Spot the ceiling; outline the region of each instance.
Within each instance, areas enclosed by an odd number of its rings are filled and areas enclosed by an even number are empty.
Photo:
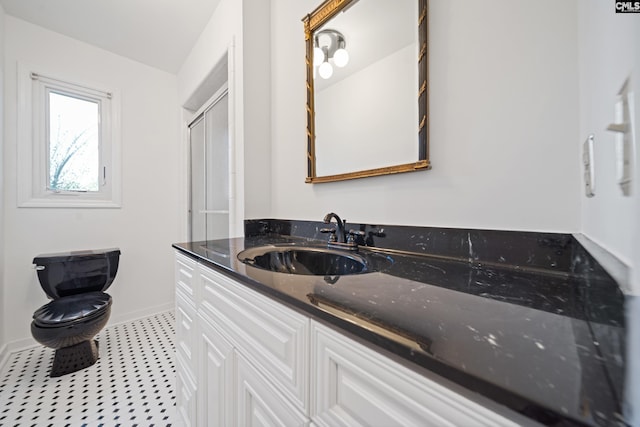
[[[220,1],[218,0],[47,0],[0,0],[2,6],[7,14],[148,65],[175,74],[177,73]]]

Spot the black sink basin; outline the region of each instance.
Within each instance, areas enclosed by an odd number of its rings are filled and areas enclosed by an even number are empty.
[[[246,249],[238,254],[238,259],[245,264],[270,271],[290,274],[311,275],[325,275],[329,276],[359,274],[371,271],[371,264],[367,258],[355,252],[349,252],[320,247],[284,245],[268,245]]]

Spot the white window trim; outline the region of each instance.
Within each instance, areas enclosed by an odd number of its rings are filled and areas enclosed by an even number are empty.
[[[103,90],[96,85],[56,78],[48,73],[36,70],[18,62],[18,85],[17,174],[17,207],[35,208],[121,208],[121,136],[120,93],[116,90]],[[102,152],[110,158],[105,159],[110,168],[107,172],[107,184],[98,192],[65,192],[57,193],[47,189],[46,148],[42,110],[42,93],[34,88],[34,78],[44,82],[52,82],[55,87],[77,91],[80,87],[84,93],[105,97],[110,94],[109,108],[103,108],[102,115],[107,123],[102,125],[102,136],[108,138],[108,149]]]

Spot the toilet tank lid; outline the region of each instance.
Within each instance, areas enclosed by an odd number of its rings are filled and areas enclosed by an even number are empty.
[[[83,260],[98,259],[115,256],[119,256],[121,252],[120,252],[119,248],[109,248],[111,249],[89,250],[85,250],[37,255],[33,260],[33,264],[40,265],[57,262],[66,262]]]

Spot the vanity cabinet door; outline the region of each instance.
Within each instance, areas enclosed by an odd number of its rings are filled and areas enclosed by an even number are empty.
[[[176,251],[175,266],[175,271],[176,291],[181,292],[186,299],[194,306],[197,299],[196,295],[197,285],[196,281],[198,277],[196,273],[198,264],[193,260],[177,252]]]
[[[237,355],[237,392],[236,396],[237,406],[237,421],[235,425],[247,427],[267,427],[278,426],[289,427],[309,425],[309,420],[277,390],[273,386],[271,382],[265,378],[254,368],[250,362],[240,355]]]
[[[197,357],[196,340],[196,315],[195,308],[191,306],[181,294],[180,292],[176,292],[176,396],[176,409],[179,417],[186,426],[190,426],[195,419],[196,413],[196,373],[197,368],[195,358]]]
[[[200,266],[201,282],[201,303],[198,310],[213,322],[239,352],[253,364],[289,399],[303,412],[308,414],[309,378],[309,351],[308,346],[309,318],[298,313],[254,291],[211,269]]]
[[[182,296],[180,292],[176,292],[176,309],[175,313],[176,317],[176,356],[181,362],[186,374],[190,376],[195,383],[196,377],[195,373],[197,368],[196,358],[197,354],[196,345],[196,309]]]
[[[196,394],[197,362],[198,352],[196,348],[197,339],[196,330],[197,315],[195,305],[195,295],[197,275],[197,263],[190,259],[176,252],[175,264],[176,298],[175,310],[176,324],[175,344],[176,350],[176,410],[178,416],[185,426],[195,425],[196,415]]]
[[[176,411],[179,419],[185,427],[195,426],[197,404],[196,401],[196,386],[192,379],[186,373],[186,369],[183,365],[183,363],[179,358],[176,362]]]
[[[233,419],[234,413],[234,362],[235,354],[232,346],[205,318],[199,317],[199,342],[198,350],[200,354],[198,372],[198,426],[229,426],[236,425]]]
[[[312,421],[319,426],[431,426],[435,427],[452,426],[517,426],[517,424],[444,387],[437,383],[412,371],[384,356],[316,322],[312,322],[312,371],[315,376],[311,382],[316,385],[312,388]]]

